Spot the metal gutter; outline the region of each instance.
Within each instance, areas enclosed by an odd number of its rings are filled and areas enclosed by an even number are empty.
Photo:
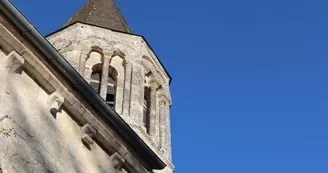
[[[151,169],[155,169],[159,170],[163,169],[166,165],[133,130],[114,110],[109,107],[106,103],[90,86],[79,74],[58,52],[43,36],[23,15],[9,0],[0,0],[0,9],[13,24],[17,27],[21,34],[23,38],[27,40],[39,51],[45,56],[41,56],[71,84],[74,89],[82,96],[103,119],[107,123],[118,133],[129,146],[133,148],[136,153],[144,160]]]

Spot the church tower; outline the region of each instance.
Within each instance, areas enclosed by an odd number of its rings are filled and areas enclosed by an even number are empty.
[[[130,28],[114,0],[89,0],[68,22],[62,29],[54,33],[50,34],[47,38],[63,56],[90,85],[123,120],[127,123],[167,166],[165,169],[153,172],[166,173],[172,173],[174,168],[171,155],[170,111],[171,99],[169,87],[171,78],[158,58],[147,42],[144,37],[133,34]]]

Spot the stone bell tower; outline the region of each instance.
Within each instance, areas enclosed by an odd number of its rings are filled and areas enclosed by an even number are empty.
[[[169,86],[171,78],[147,42],[144,37],[133,34],[122,14],[113,0],[89,0],[68,22],[62,29],[46,37],[66,59],[107,103],[111,107],[117,112],[155,153],[166,163],[167,167],[163,170],[157,171],[165,173],[173,172],[174,167],[172,163],[171,150],[170,115],[171,98],[170,93]]]

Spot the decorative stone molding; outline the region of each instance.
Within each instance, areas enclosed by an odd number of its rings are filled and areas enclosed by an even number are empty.
[[[167,93],[163,91],[163,88],[160,92],[159,90],[158,98],[159,96],[159,100],[164,100],[170,105],[172,105],[172,101],[170,96],[168,95],[167,94]]]
[[[5,43],[0,40],[1,45],[4,51],[8,53],[14,50],[20,54],[24,54],[23,53],[25,50],[24,46],[23,46],[19,43],[18,39],[14,37],[12,33],[1,23],[0,24],[0,36],[5,42]]]
[[[81,137],[82,141],[90,147],[94,142],[94,140],[93,139],[96,134],[96,130],[89,125],[90,124],[86,124],[82,127],[81,132]]]
[[[6,64],[6,68],[8,69],[10,73],[14,73],[22,67],[25,61],[25,59],[15,51],[12,51],[8,56],[8,58]]]
[[[128,55],[131,51],[131,55],[135,53],[136,51],[135,46],[134,44],[129,42],[124,39],[120,38],[110,39],[107,38],[94,35],[90,35],[90,36],[85,37],[85,39],[79,40],[76,42],[77,45],[92,46],[96,45],[97,46],[104,48],[104,52],[124,52],[124,54]]]
[[[48,103],[50,106],[50,113],[54,116],[56,116],[57,113],[60,112],[60,109],[64,102],[64,97],[60,96],[58,92],[55,92],[49,96]]]
[[[159,89],[161,85],[157,82],[158,81],[153,79],[149,81],[149,87],[152,88],[156,89],[157,91]]]
[[[114,153],[111,157],[112,164],[114,168],[118,170],[122,169],[122,167],[125,161],[124,157],[120,155],[120,154],[116,152],[117,153]]]

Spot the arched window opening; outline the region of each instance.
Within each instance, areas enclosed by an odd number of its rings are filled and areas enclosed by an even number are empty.
[[[109,71],[107,82],[107,88],[106,101],[108,105],[114,108],[115,102],[116,91],[117,77],[117,72],[114,68],[110,66],[108,73]]]
[[[90,53],[86,62],[84,71],[85,77],[90,84],[93,89],[105,100],[107,104],[113,108],[118,107],[116,108],[121,109],[121,105],[117,105],[115,102],[117,94],[121,95],[120,91],[117,91],[118,86],[121,90],[123,88],[122,83],[122,79],[123,81],[122,74],[124,77],[124,68],[122,64],[122,59],[117,56],[112,57],[104,56],[101,49],[96,49],[96,46]]]
[[[144,92],[144,98],[143,115],[143,124],[146,129],[148,134],[149,134],[150,120],[150,108],[151,104],[150,99],[150,89],[147,87],[145,87]]]
[[[93,89],[98,93],[100,93],[101,84],[102,68],[102,64],[97,64],[93,66],[91,75],[90,84]]]

